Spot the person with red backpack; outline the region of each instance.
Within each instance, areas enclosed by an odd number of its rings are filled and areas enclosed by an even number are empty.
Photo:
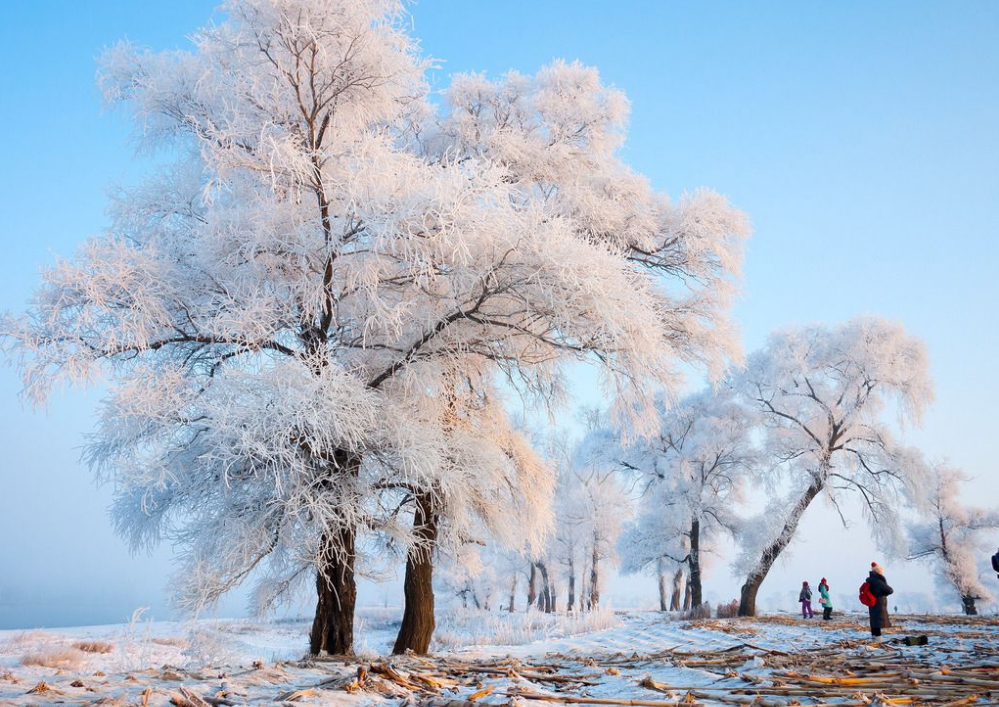
[[[895,591],[888,584],[884,576],[884,571],[876,562],[872,562],[868,579],[860,586],[859,595],[860,602],[869,608],[869,613],[871,633],[875,640],[881,642],[883,617],[886,608],[887,597]]]

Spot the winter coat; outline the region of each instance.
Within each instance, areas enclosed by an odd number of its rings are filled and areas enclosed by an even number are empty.
[[[831,609],[832,607],[829,591],[827,586],[821,586],[820,584],[819,591],[821,598],[825,599],[825,602],[821,602],[823,607]]]
[[[889,586],[884,576],[872,571],[867,579],[871,592],[876,599],[880,600],[892,594],[894,590]]]
[[[803,588],[799,595],[799,602],[811,601],[812,595],[810,588]]]

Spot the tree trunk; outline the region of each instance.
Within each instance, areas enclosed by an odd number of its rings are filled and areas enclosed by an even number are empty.
[[[683,611],[688,612],[692,609],[692,588],[691,579],[688,572],[688,575],[686,581],[683,602]]]
[[[574,610],[575,600],[575,576],[573,563],[570,558],[569,567],[568,588],[567,607],[570,612]]]
[[[417,543],[408,551],[404,587],[405,608],[402,623],[393,650],[393,654],[402,654],[409,650],[420,655],[428,652],[435,625],[434,608],[434,596],[432,584],[433,570],[433,552],[438,530],[438,518],[431,495],[419,492],[415,497],[414,522],[414,535]]]
[[[535,565],[532,561],[530,569],[530,573],[528,585],[527,602],[527,608],[528,612],[534,605],[537,597],[537,570]]]
[[[509,601],[508,612],[513,613],[515,610],[515,601],[517,584],[518,582],[517,573],[514,573],[511,583]]]
[[[314,656],[324,652],[331,655],[353,655],[353,623],[356,592],[354,569],[355,535],[353,529],[345,528],[336,534],[335,540],[324,535],[320,542],[323,548],[323,571],[317,571],[317,605],[310,637],[310,651]]]
[[[691,602],[694,609],[700,607],[702,603],[702,594],[701,571],[699,552],[699,534],[700,526],[699,519],[695,518],[691,523],[690,534],[690,544],[689,561],[691,596]]]
[[[963,608],[965,615],[973,616],[978,614],[976,603],[976,598],[973,596],[963,596],[962,599]]]
[[[681,607],[681,595],[683,584],[683,569],[681,565],[676,571],[673,577],[673,584],[670,602],[670,611],[679,611]]]
[[[665,574],[664,564],[662,558],[657,559],[657,574],[659,597],[660,611],[664,612],[668,610],[668,599],[667,582]]]
[[[324,652],[331,655],[353,655],[353,625],[356,599],[355,560],[356,529],[352,527],[342,527],[335,530],[326,530],[320,539],[320,555],[318,559],[316,580],[317,602],[313,625],[310,634],[310,651],[314,656]],[[336,475],[346,476],[340,482],[350,487],[359,474],[361,459],[358,455],[339,450],[333,454],[331,476],[324,483],[326,488],[331,488],[336,482]]]
[[[545,613],[552,613],[554,607],[553,600],[553,590],[546,564],[538,561],[535,565],[541,577],[541,589],[537,599],[539,609]]]
[[[599,605],[600,596],[599,587],[599,558],[596,543],[594,543],[591,560],[590,591],[590,595],[589,604],[590,608],[595,610]]]
[[[888,628],[892,627],[892,625],[888,608],[888,597],[884,597],[886,598],[882,604],[882,628]]]
[[[756,601],[758,592],[767,575],[781,553],[786,548],[793,538],[801,518],[810,504],[823,488],[825,482],[817,477],[803,494],[787,519],[779,536],[765,548],[755,570],[749,576],[741,589],[739,616],[756,616]],[[823,473],[822,479],[826,478]]]

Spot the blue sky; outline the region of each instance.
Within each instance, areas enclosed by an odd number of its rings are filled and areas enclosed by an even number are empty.
[[[413,28],[427,53],[442,60],[433,81],[443,87],[452,72],[480,70],[493,75],[512,68],[528,73],[559,56],[597,65],[605,81],[625,90],[632,102],[631,127],[624,157],[670,195],[705,185],[726,194],[751,216],[755,234],[748,247],[745,287],[736,311],[748,350],[759,345],[772,328],[872,313],[899,320],[928,342],[938,400],[913,439],[932,455],[946,455],[976,478],[968,496],[993,505],[999,493],[992,443],[998,385],[996,376],[999,234],[999,6],[992,2],[609,2],[554,0],[426,0],[411,7]],[[6,5],[0,13],[0,231],[3,245],[0,309],[23,309],[40,267],[102,229],[107,187],[136,180],[144,167],[134,159],[125,118],[103,110],[94,84],[95,58],[102,48],[124,37],[158,48],[184,47],[185,36],[213,15],[213,3],[193,0],[95,0],[89,3],[46,0]],[[166,614],[162,595],[170,550],[132,560],[110,530],[106,518],[107,490],[97,490],[76,458],[83,434],[91,427],[93,398],[73,392],[57,395],[47,413],[25,411],[16,398],[19,385],[10,368],[0,370],[0,449],[0,625],[119,620],[140,603]],[[791,578],[858,563],[828,548],[840,531],[817,509],[800,552],[763,588],[763,598]],[[46,609],[10,609],[9,598],[36,598]],[[720,567],[715,582],[729,596],[736,582]],[[924,573],[910,572],[920,591],[933,590]],[[592,399],[587,377],[580,376],[580,400]],[[863,544],[861,530],[847,536]]]

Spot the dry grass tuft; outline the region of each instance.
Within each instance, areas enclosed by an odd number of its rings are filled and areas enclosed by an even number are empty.
[[[21,664],[25,666],[38,666],[59,669],[79,669],[86,660],[86,654],[75,648],[56,648],[27,654],[21,657]]]
[[[56,690],[43,681],[41,681],[34,686],[34,687],[27,691],[27,694],[43,694],[51,692],[55,694],[62,694],[57,690]]]
[[[73,644],[73,647],[86,653],[104,654],[111,653],[114,649],[114,645],[108,642],[102,641],[81,641]]]

